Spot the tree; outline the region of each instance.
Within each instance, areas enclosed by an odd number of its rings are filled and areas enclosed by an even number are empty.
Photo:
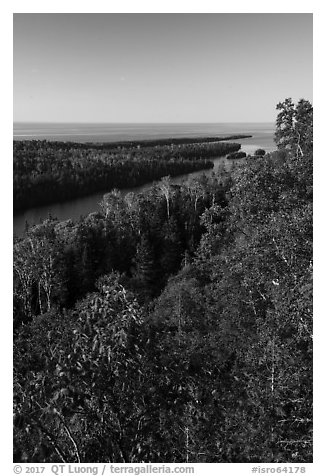
[[[277,104],[276,109],[280,111],[277,116],[276,123],[275,141],[277,145],[278,149],[283,149],[288,150],[297,157],[303,155],[312,151],[312,147],[313,139],[312,135],[313,131],[313,108],[309,101],[302,99],[301,98],[296,106],[290,97],[284,100],[284,101]]]
[[[41,224],[29,229],[25,238],[17,242],[14,249],[14,264],[15,278],[18,285],[16,289],[16,294],[23,303],[23,307],[27,316],[31,316],[33,296],[36,292],[39,313],[50,311],[53,304],[64,302],[66,290],[66,271],[63,256],[63,245],[55,230],[57,220],[47,219]]]
[[[132,282],[137,290],[141,302],[147,301],[153,294],[156,287],[155,279],[157,272],[153,250],[149,239],[144,235],[143,235],[137,247],[136,253],[133,261],[134,263]]]
[[[294,145],[294,129],[295,107],[293,102],[291,98],[286,98],[284,101],[277,104],[276,109],[280,111],[277,116],[276,123],[275,141],[277,145],[278,149],[292,149]]]
[[[160,191],[163,195],[165,197],[167,209],[167,216],[169,220],[170,214],[170,202],[171,198],[173,195],[173,191],[171,183],[171,180],[169,176],[167,176],[162,178],[160,182],[158,183],[158,187]]]
[[[119,213],[119,206],[121,209],[123,202],[123,197],[121,193],[118,189],[113,189],[111,192],[104,195],[102,200],[100,203],[100,207],[106,219],[110,218],[114,221],[116,214]]]
[[[142,440],[138,437],[142,414],[142,392],[144,375],[142,369],[142,312],[132,296],[120,283],[116,274],[101,278],[98,284],[99,290],[80,302],[70,314],[47,313],[24,328],[15,343],[15,460],[33,462],[87,462],[91,461],[130,462],[138,455]]]
[[[311,104],[308,100],[300,99],[298,103],[296,108],[295,121],[295,131],[297,142],[297,147],[301,155],[312,153],[313,143],[313,109]]]
[[[15,324],[19,321],[27,321],[31,319],[33,314],[32,304],[33,296],[33,287],[35,280],[33,269],[34,262],[29,241],[26,240],[18,242],[14,243],[14,255],[13,259],[14,277],[14,303],[16,307],[14,316],[16,321]]]
[[[228,207],[224,211],[226,220],[220,234],[215,220],[220,216],[209,209],[204,213],[202,219],[207,230],[201,241],[205,245],[200,257],[206,266],[205,271],[210,277],[211,284],[206,287],[210,297],[210,313],[218,320],[216,333],[219,337],[219,349],[233,349],[235,360],[229,371],[228,391],[234,395],[235,400],[226,402],[224,392],[219,393],[220,400],[227,409],[222,428],[232,445],[224,449],[231,461],[236,461],[240,453],[241,460],[286,461],[311,460],[312,386],[312,311],[311,306],[312,214],[312,197],[309,191],[312,184],[312,158],[309,153],[301,157],[294,154],[282,156],[278,152],[268,157],[249,162],[233,174],[233,186],[230,191]],[[231,409],[237,400],[236,410]]]
[[[168,277],[179,269],[182,257],[182,249],[180,235],[177,223],[174,217],[171,217],[169,221],[164,223],[162,230],[162,245],[160,255],[160,264],[163,272],[164,278]]]

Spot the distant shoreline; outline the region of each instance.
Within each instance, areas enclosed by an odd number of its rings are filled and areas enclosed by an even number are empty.
[[[247,134],[233,134],[235,135],[230,135],[202,137],[185,137],[171,138],[149,139],[107,142],[106,141],[96,142],[88,142],[82,143],[71,141],[60,141],[45,139],[22,139],[20,140],[14,139],[13,142],[19,142],[24,141],[28,142],[35,141],[56,143],[65,146],[81,148],[85,148],[108,149],[126,147],[153,147],[157,146],[189,144],[210,143],[234,140],[249,138],[254,136]],[[77,134],[80,135],[89,135],[87,134]],[[57,134],[61,136],[63,134]]]

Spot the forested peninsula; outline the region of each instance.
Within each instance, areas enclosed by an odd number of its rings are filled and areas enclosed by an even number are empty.
[[[14,241],[14,461],[21,462],[201,463],[235,463],[239,462],[304,463],[312,461],[312,173],[313,166],[312,105],[304,99],[295,104],[289,98],[278,105],[275,138],[277,150],[269,154],[245,158],[232,169],[175,186],[166,176],[144,193],[123,195],[116,189],[105,195],[98,210],[77,222],[49,219],[27,230],[25,236]],[[47,143],[33,143],[39,154],[24,155],[24,142],[17,146],[26,163],[45,165],[46,147],[64,168],[67,161]],[[106,163],[100,152],[86,147],[76,159],[76,164],[91,164],[92,153]],[[172,152],[158,148],[158,162],[174,163]],[[121,163],[139,160],[133,148],[122,155]],[[76,152],[74,148],[69,154],[73,165]]]
[[[14,141],[14,172],[13,176],[14,184],[13,189],[14,197],[13,201],[14,213],[34,207],[67,200],[88,195],[101,191],[108,191],[114,188],[129,188],[139,186],[168,175],[175,176],[205,169],[212,168],[213,164],[209,158],[222,156],[240,150],[241,144],[220,141],[248,137],[243,135],[219,137],[165,139],[94,144],[90,143],[86,144],[66,142],[30,141]]]

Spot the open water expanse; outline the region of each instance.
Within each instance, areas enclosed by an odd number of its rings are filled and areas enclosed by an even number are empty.
[[[187,137],[222,136],[236,134],[249,134],[253,137],[234,141],[241,143],[241,149],[247,153],[254,153],[255,149],[262,148],[268,153],[276,148],[273,138],[275,127],[274,123],[229,123],[207,124],[68,124],[48,123],[44,124],[30,123],[14,123],[14,140],[40,140],[86,142],[112,142],[119,141]],[[95,194],[61,203],[56,203],[42,207],[33,208],[14,216],[13,225],[14,233],[18,236],[22,234],[25,228],[25,223],[34,224],[38,223],[50,214],[60,220],[77,219],[99,209],[98,205],[105,192]],[[213,159],[214,169],[182,175],[172,179],[174,183],[180,183],[185,180],[203,174],[211,174],[212,171],[217,172],[220,164],[224,163],[227,168],[231,167],[234,161],[230,161],[223,157]],[[125,194],[131,191],[138,192],[148,189],[152,183],[131,189],[125,189],[121,191]]]

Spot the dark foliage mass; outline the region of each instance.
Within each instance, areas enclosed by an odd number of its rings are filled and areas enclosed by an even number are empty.
[[[227,159],[239,159],[244,158],[246,157],[246,153],[242,151],[238,152],[234,152],[230,154],[227,155]]]
[[[221,135],[210,137],[187,137],[151,139],[108,142],[85,142],[87,143],[64,141],[55,141],[54,144],[61,149],[82,149],[86,150],[90,148],[98,150],[107,151],[113,149],[119,149],[123,150],[127,149],[163,146],[179,145],[205,143],[214,143],[229,140],[234,140],[253,137],[251,135],[237,134],[223,136]]]
[[[217,462],[312,462],[312,144],[294,142],[283,150],[237,164],[230,174],[223,171],[176,187],[166,176],[146,193],[123,196],[116,190],[104,196],[99,211],[76,223],[48,220],[28,230],[26,235],[14,243],[14,434],[15,462]],[[313,127],[308,117],[306,127]]]
[[[192,142],[183,144],[177,142],[167,145],[161,145],[159,141],[147,141],[156,145],[141,147],[140,143],[126,147],[121,146],[113,148],[112,144],[102,145],[39,141],[14,141],[14,167],[13,174],[14,184],[13,188],[14,194],[13,204],[15,212],[33,207],[84,196],[100,191],[106,191],[116,188],[128,188],[139,186],[167,175],[174,176],[214,167],[212,162],[208,158],[222,156],[239,149],[240,145],[236,143],[210,141],[204,138],[203,142],[197,143]]]
[[[260,148],[256,150],[254,154],[256,156],[264,156],[266,153],[267,152],[263,149]]]

